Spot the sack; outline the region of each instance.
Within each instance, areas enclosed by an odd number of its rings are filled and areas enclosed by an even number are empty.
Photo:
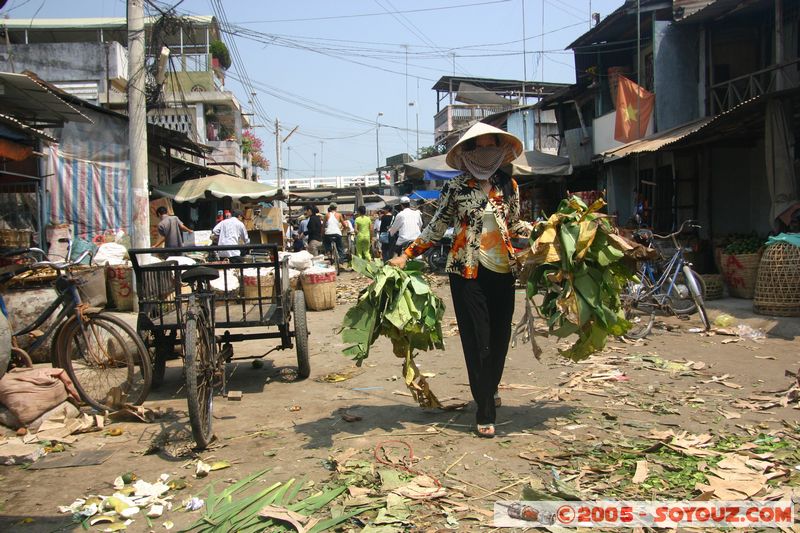
[[[387,232],[380,232],[379,235],[379,239],[378,239],[381,244],[389,244],[390,240],[389,233]]]
[[[0,381],[0,402],[4,405],[16,416],[20,423],[26,425],[32,422],[51,409],[66,400],[69,395],[77,400],[78,396],[70,379],[63,369],[47,368],[26,368],[9,371]]]

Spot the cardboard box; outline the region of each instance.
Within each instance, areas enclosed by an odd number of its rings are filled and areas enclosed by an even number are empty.
[[[281,231],[283,227],[283,218],[281,209],[278,206],[266,209],[262,209],[261,216],[254,218],[254,228],[263,231]]]

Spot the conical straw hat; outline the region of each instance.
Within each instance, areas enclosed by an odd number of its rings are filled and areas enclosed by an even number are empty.
[[[500,129],[481,122],[478,122],[468,129],[455,145],[451,148],[446,157],[446,164],[452,168],[464,170],[460,165],[460,157],[458,157],[467,141],[485,135],[497,135],[501,146],[507,145],[511,148],[507,156],[503,162],[503,165],[508,164],[519,156],[523,150],[523,146],[521,140],[512,134]]]

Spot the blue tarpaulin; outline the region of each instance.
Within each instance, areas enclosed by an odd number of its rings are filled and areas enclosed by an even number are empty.
[[[463,173],[463,171],[457,170],[424,170],[424,180],[448,180],[453,178]]]
[[[439,198],[440,192],[439,190],[417,190],[408,195],[410,199],[415,200],[434,200]]]

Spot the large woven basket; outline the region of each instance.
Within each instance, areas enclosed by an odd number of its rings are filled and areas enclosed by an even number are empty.
[[[255,276],[244,275],[242,278],[243,296],[246,298],[262,298],[271,296],[273,289],[275,279],[274,275],[263,275]]]
[[[723,285],[723,276],[720,274],[701,274],[706,287],[705,299],[710,300],[721,299],[723,296],[724,283]]]
[[[784,242],[780,242],[767,247],[761,259],[754,296],[753,309],[756,313],[775,316],[800,316],[800,248]]]
[[[307,308],[310,310],[317,311],[333,309],[336,304],[336,282],[308,283],[304,279],[303,286],[303,290],[305,297]]]
[[[730,295],[739,298],[752,299],[754,294],[761,252],[753,254],[745,254],[729,255],[722,252],[721,259],[721,266],[722,274]]]

